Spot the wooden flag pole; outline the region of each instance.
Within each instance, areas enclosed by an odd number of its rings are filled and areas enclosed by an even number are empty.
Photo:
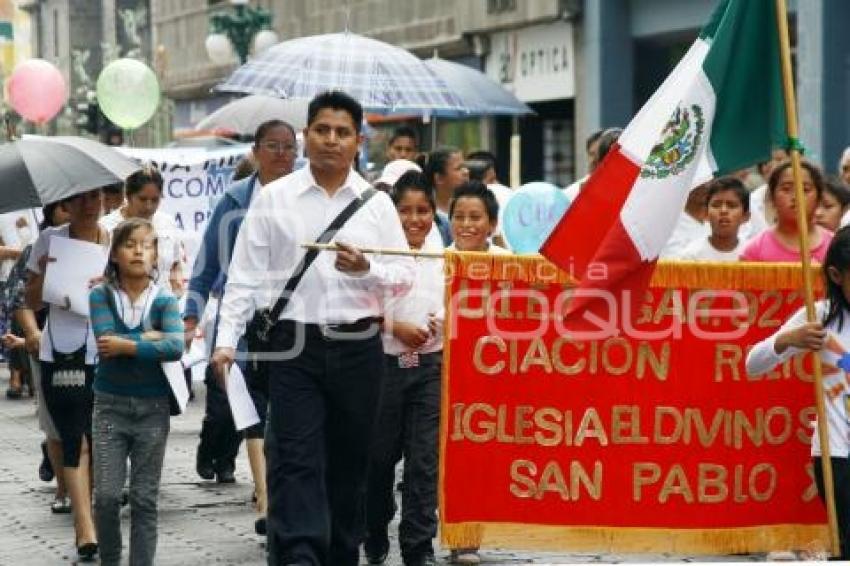
[[[358,247],[358,250],[364,253],[383,255],[417,257],[437,259],[442,259],[446,255],[441,251],[437,252],[433,251],[425,251],[406,249],[382,248],[364,248]],[[309,250],[326,251],[339,251],[340,249],[334,244],[304,243],[302,247]]]
[[[802,266],[807,322],[816,322],[808,231],[807,213],[801,175],[801,157],[798,142],[798,129],[791,60],[786,1],[776,0],[776,13],[779,41],[788,138],[791,143],[790,156],[798,215],[798,226],[800,234],[800,253]],[[812,355],[814,380],[813,381],[822,467],[832,555],[836,556],[840,554],[840,549],[835,502],[832,465],[830,456],[828,422],[826,418],[821,360],[819,355]]]

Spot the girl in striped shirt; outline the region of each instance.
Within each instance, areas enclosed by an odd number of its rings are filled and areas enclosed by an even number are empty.
[[[160,363],[180,360],[183,350],[183,326],[177,301],[170,291],[156,284],[156,235],[150,221],[134,217],[119,224],[114,231],[104,282],[90,292],[90,310],[93,330],[97,340],[98,360],[94,383],[93,445],[95,493],[95,520],[99,536],[101,564],[119,566],[121,558],[120,508],[129,457],[130,465],[130,563],[136,565],[153,565],[157,539],[157,500],[170,417],[169,384]]]

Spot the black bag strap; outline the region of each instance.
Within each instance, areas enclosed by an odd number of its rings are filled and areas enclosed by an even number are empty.
[[[292,293],[297,286],[312,263],[319,254],[319,250],[310,249],[303,257],[285,286],[279,297],[269,313],[268,319],[272,324],[276,323],[280,315],[286,306]],[[351,217],[376,194],[377,190],[369,186],[361,195],[346,206],[317,239],[316,243],[322,244],[328,243]]]

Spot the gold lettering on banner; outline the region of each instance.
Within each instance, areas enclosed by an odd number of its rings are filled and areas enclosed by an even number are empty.
[[[520,373],[527,373],[530,367],[535,366],[541,366],[546,373],[552,373],[552,365],[547,350],[545,342],[542,338],[538,337],[532,340],[523,359],[520,369]]]
[[[483,353],[485,346],[491,345],[495,346],[498,351],[503,354],[508,350],[504,340],[500,337],[496,336],[483,336],[476,341],[473,353],[473,363],[476,370],[485,375],[495,375],[501,373],[505,367],[505,363],[502,359],[490,365],[485,363],[483,359]]]
[[[534,412],[534,423],[539,430],[534,433],[534,440],[538,445],[550,447],[560,445],[564,440],[564,430],[560,423],[563,419],[563,414],[554,408],[544,407]],[[547,431],[550,435],[546,435]]]
[[[625,338],[617,337],[606,340],[603,344],[602,357],[603,367],[606,373],[613,375],[621,375],[625,373],[630,369],[633,359],[633,352],[630,344]],[[618,367],[611,359],[611,350],[617,347],[622,350],[624,358],[623,362]]]
[[[667,288],[663,293],[660,299],[652,320],[654,324],[659,324],[664,317],[672,317],[676,320],[685,321],[685,311],[682,304],[681,292],[677,289],[671,289]]]
[[[563,468],[558,461],[548,461],[537,478],[538,465],[528,460],[517,460],[511,463],[510,474],[512,482],[509,486],[510,493],[519,498],[532,498],[540,500],[550,493],[555,493],[563,501],[577,501],[586,496],[597,501],[602,498],[602,477],[603,467],[600,461],[594,461],[591,474],[580,461],[572,460],[567,468]],[[565,469],[569,471],[569,478],[564,475]]]
[[[711,423],[710,427],[706,427],[702,411],[696,408],[686,408],[684,411],[684,429],[683,440],[685,444],[691,444],[692,429],[696,429],[697,437],[700,443],[704,447],[708,447],[712,445],[718,437],[722,428],[724,429],[726,445],[731,441],[731,420],[726,418],[726,412],[722,409],[718,409],[715,413]]]
[[[517,341],[513,340],[508,342],[509,350],[509,373],[516,375],[517,373],[517,359],[518,355],[517,352],[518,348]]]
[[[515,460],[511,465],[510,475],[512,482],[509,487],[511,494],[519,498],[530,498],[534,497],[536,490],[536,484],[532,478],[536,476],[537,468],[533,461],[525,460]]]
[[[602,496],[602,473],[603,469],[601,461],[594,461],[592,480],[580,462],[576,461],[571,461],[571,471],[570,475],[571,481],[571,489],[574,500],[579,500],[580,487],[583,486],[588,495],[594,500],[599,501]]]
[[[659,503],[666,503],[671,495],[681,495],[686,503],[692,503],[694,499],[692,491],[688,483],[684,470],[680,464],[674,464],[666,476],[659,495]]]
[[[637,502],[642,500],[642,491],[643,487],[656,483],[660,479],[661,473],[661,469],[658,464],[650,462],[637,462],[633,464],[633,501]]]
[[[565,480],[561,469],[557,462],[551,460],[543,470],[538,485],[538,489],[535,498],[539,500],[543,498],[547,492],[557,492],[563,501],[570,501],[570,493]]]
[[[549,313],[545,312],[547,311],[546,304],[541,300],[541,296],[534,294],[529,294],[527,298],[526,313],[525,315],[527,320],[542,320],[549,317]],[[544,285],[536,285],[529,285],[532,290],[543,290],[547,287]]]
[[[728,497],[729,491],[726,481],[728,473],[725,467],[721,465],[706,463],[700,463],[698,469],[698,491],[697,500],[701,503],[718,503],[724,501]]]
[[[612,409],[612,443],[617,444],[649,444],[649,438],[640,434],[640,407],[636,405],[627,406],[623,405],[615,405]]]
[[[795,355],[793,358],[793,367],[797,377],[802,381],[809,383],[813,382],[814,378],[813,374],[809,372],[810,367],[807,368],[805,362],[809,353]]]
[[[646,373],[647,362],[650,365],[655,376],[660,381],[665,381],[668,376],[670,368],[670,342],[661,343],[661,351],[660,356],[655,353],[649,343],[645,342],[638,343],[636,375],[637,379],[642,379]]]
[[[513,314],[511,308],[511,297],[510,293],[512,286],[510,282],[501,281],[497,284],[501,291],[497,294],[492,307],[495,312],[495,317],[498,319],[513,319]]]
[[[732,501],[736,503],[744,503],[750,500],[761,503],[769,500],[775,492],[777,483],[777,470],[769,463],[758,463],[748,470],[741,464],[735,465],[733,469],[720,464],[698,463],[695,470],[691,470],[691,480],[683,464],[674,464],[666,472],[655,462],[639,462],[633,464],[633,501],[638,502],[657,489],[657,502],[663,504],[668,503],[676,495],[685,503],[718,503]],[[696,481],[698,495],[694,497],[691,481]]]
[[[577,430],[575,440],[575,446],[582,446],[588,438],[596,438],[601,446],[608,446],[608,439],[605,430],[598,413],[595,408],[589,407],[584,414]]]
[[[724,367],[728,369],[728,374],[732,381],[740,381],[740,365],[743,358],[743,350],[740,345],[732,344],[719,343],[715,345],[714,368],[714,382],[722,382],[725,375],[728,375],[724,371]]]
[[[527,433],[534,428],[534,422],[529,418],[534,412],[534,407],[520,405],[515,408],[515,421],[514,425],[515,433],[515,442],[518,444],[534,444],[535,440],[533,436]]]
[[[734,446],[737,450],[743,447],[745,432],[749,439],[755,446],[759,447],[763,444],[764,430],[763,408],[755,408],[754,423],[750,420],[744,411],[735,410],[733,418],[734,438]]]
[[[581,342],[577,342],[565,337],[559,337],[552,343],[552,361],[557,372],[568,375],[574,375],[580,373],[586,367],[586,359],[580,358],[571,365],[565,365],[561,357],[562,345],[567,344],[572,346],[581,353],[584,349],[585,345]]]
[[[462,427],[465,437],[469,440],[476,443],[485,443],[495,439],[495,428],[491,420],[482,419],[479,423],[480,428],[480,432],[475,432],[472,427],[472,420],[476,413],[483,413],[491,419],[496,416],[496,410],[490,405],[483,403],[471,403],[463,415],[462,423]]]
[[[759,298],[760,305],[764,306],[758,318],[757,326],[760,328],[774,328],[780,326],[783,321],[774,317],[783,304],[784,300],[783,292],[777,290],[767,290],[762,292]]]
[[[621,337],[614,337],[599,341],[578,342],[561,335],[550,342],[540,336],[526,340],[505,339],[499,336],[484,336],[477,339],[473,354],[475,365],[478,370],[488,375],[505,372],[512,374],[533,372],[537,366],[547,373],[556,372],[563,375],[574,375],[585,373],[592,375],[619,376],[634,371],[635,378],[642,379],[649,374],[659,381],[666,381],[670,371],[671,344],[667,342],[657,344],[645,341],[633,343]],[[486,346],[496,346],[494,350]]]
[[[507,432],[507,406],[501,403],[497,408],[496,431],[496,441],[503,443],[511,443],[515,440],[514,437]]]
[[[715,295],[711,294],[704,294],[696,296],[696,300],[692,297],[694,314],[700,326],[711,324],[711,311],[715,301]]]
[[[684,418],[680,410],[674,407],[662,406],[656,406],[655,411],[653,441],[656,444],[673,444],[681,440],[684,428]],[[669,433],[664,430],[665,421],[671,421],[673,428]]]
[[[801,409],[798,415],[799,426],[797,430],[797,439],[802,443],[807,445],[811,444],[811,439],[816,416],[816,411],[815,407],[806,407]]]
[[[764,416],[764,436],[767,443],[773,445],[781,445],[788,441],[792,434],[793,420],[790,410],[785,407],[780,407],[776,406],[767,410]],[[777,421],[781,427],[778,431],[775,431],[773,426]]]
[[[770,499],[775,491],[777,480],[777,471],[773,465],[766,463],[760,463],[753,467],[749,475],[749,491],[753,500],[760,502],[764,502]],[[764,476],[766,473],[768,484],[765,489],[761,491],[758,490],[759,476]]]
[[[810,502],[818,496],[817,484],[814,472],[814,463],[810,461],[805,464],[805,472],[810,481],[810,483],[801,496],[802,501],[806,503]]]
[[[464,410],[464,403],[454,403],[452,406],[452,433],[449,440],[456,441],[460,441],[464,439],[464,436],[462,428],[461,421]]]

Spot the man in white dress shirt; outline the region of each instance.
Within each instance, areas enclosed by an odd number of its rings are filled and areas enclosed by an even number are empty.
[[[412,258],[395,256],[363,256],[358,247],[407,248],[405,236],[390,197],[379,192],[360,208],[336,234],[337,251],[320,253],[293,293],[271,334],[271,352],[276,358],[269,362],[269,409],[267,433],[269,564],[356,566],[359,561],[367,464],[383,375],[383,354],[379,325],[383,296],[404,294],[411,287],[415,269]],[[310,102],[304,137],[309,165],[268,185],[252,203],[236,242],[221,307],[217,344],[211,363],[224,376],[234,361],[235,346],[253,312],[257,292],[269,288],[268,305],[273,304],[305,252],[301,244],[316,240],[333,219],[370,186],[352,167],[361,139],[362,108],[355,100],[341,92],[325,92]]]

